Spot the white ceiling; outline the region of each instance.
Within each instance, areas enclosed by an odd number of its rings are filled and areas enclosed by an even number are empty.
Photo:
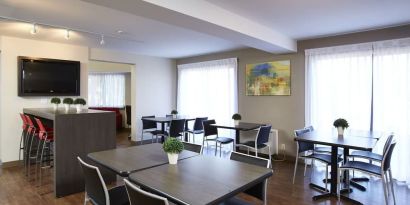
[[[335,0],[205,0],[228,10],[241,15],[253,21],[258,22],[282,33],[294,39],[304,39],[348,33],[380,28],[388,27],[410,23],[410,0],[343,0],[339,1]]]
[[[106,44],[101,47],[99,36],[80,32],[73,32],[69,40],[64,39],[64,30],[40,26],[38,35],[29,34],[30,24],[10,21],[0,21],[0,35],[5,35],[67,43],[88,46],[94,48],[105,48],[146,55],[173,58],[178,58],[236,49],[246,47],[252,47],[274,53],[289,52],[295,51],[296,40],[312,38],[386,27],[410,23],[410,0],[346,0],[342,1],[326,0],[197,0],[119,0],[0,0],[0,16],[47,24],[104,34]],[[123,34],[118,34],[116,30],[123,30]]]

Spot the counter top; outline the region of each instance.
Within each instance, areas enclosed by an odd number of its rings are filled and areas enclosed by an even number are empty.
[[[107,111],[88,109],[82,109],[81,112],[77,113],[76,109],[72,107],[68,112],[67,111],[66,113],[64,108],[60,108],[57,110],[55,112],[53,108],[23,108],[23,112],[27,114],[29,114],[41,117],[47,119],[54,120],[56,116],[61,115],[72,115],[91,114],[113,112],[111,111]]]

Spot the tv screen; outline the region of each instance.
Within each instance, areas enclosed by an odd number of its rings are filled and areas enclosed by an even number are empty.
[[[19,79],[18,88],[18,95],[21,96],[80,96],[80,61],[71,61],[39,58],[21,57],[18,58],[18,81]]]

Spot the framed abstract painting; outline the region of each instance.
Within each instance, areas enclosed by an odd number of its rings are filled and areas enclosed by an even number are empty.
[[[246,64],[246,95],[251,96],[273,96],[277,95],[284,96],[289,96],[291,88],[290,65],[290,60],[284,60],[280,61],[275,61],[262,63],[250,64]]]

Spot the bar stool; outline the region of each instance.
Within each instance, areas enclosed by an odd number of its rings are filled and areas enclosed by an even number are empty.
[[[30,116],[28,115],[24,115],[26,119],[26,121],[28,125],[26,136],[26,141],[24,144],[25,149],[24,150],[24,154],[25,160],[24,160],[26,176],[30,179],[30,174],[32,161],[33,157],[32,154],[37,150],[33,149],[32,150],[33,142],[34,140],[35,142],[36,137],[38,134],[38,130],[36,126],[34,124]]]
[[[42,169],[47,168],[51,168],[53,167],[52,163],[53,161],[52,144],[54,141],[54,136],[53,132],[51,128],[46,128],[42,122],[42,121],[37,118],[35,118],[35,120],[37,124],[39,129],[38,135],[39,142],[36,157],[37,161],[36,168],[36,173],[37,171],[37,165],[39,165],[39,184],[41,187],[42,183]],[[47,166],[43,166],[43,162],[44,163],[49,161],[50,165]],[[44,153],[46,150],[48,153],[46,156]],[[40,154],[40,150],[41,148],[41,152]]]
[[[20,113],[20,116],[23,124],[22,125],[22,131],[20,139],[19,154],[19,162],[21,159],[21,153],[23,150],[23,165],[24,163],[24,153],[25,145],[24,147],[26,140],[26,135],[28,127],[28,124],[25,116],[23,115],[25,114]]]

